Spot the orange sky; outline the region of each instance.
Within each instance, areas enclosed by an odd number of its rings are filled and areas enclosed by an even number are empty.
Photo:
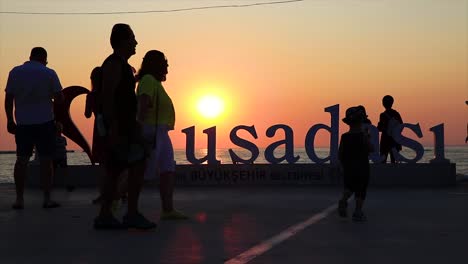
[[[381,98],[388,93],[396,99],[394,106],[408,123],[420,123],[424,137],[418,141],[431,146],[433,138],[428,129],[438,124],[445,123],[445,142],[449,145],[462,145],[467,134],[468,108],[464,103],[468,98],[468,1],[419,0],[367,1],[315,1],[311,0],[289,4],[240,8],[213,9],[183,12],[117,15],[22,15],[0,14],[0,86],[5,87],[7,75],[11,68],[27,60],[32,46],[44,46],[49,54],[49,66],[58,72],[63,86],[79,85],[89,88],[89,75],[93,67],[99,65],[110,52],[109,36],[112,25],[119,22],[131,24],[138,42],[137,53],[129,61],[137,70],[146,51],[156,49],[163,51],[169,59],[169,74],[164,85],[175,103],[177,117],[176,128],[171,134],[175,148],[184,148],[186,139],[181,129],[196,125],[198,147],[205,146],[203,129],[216,125],[218,130],[218,147],[233,147],[228,138],[230,130],[237,125],[255,125],[260,139],[252,140],[259,146],[265,146],[282,138],[282,132],[273,139],[265,137],[266,128],[275,124],[286,124],[294,129],[296,146],[303,146],[305,134],[312,125],[319,123],[330,124],[330,116],[323,108],[340,103],[342,118],[346,107],[359,104],[366,105],[372,123],[377,123],[378,115],[382,110]],[[158,10],[214,5],[249,3],[257,1],[128,1],[118,0],[103,4],[88,0],[66,3],[55,1],[14,1],[0,0],[0,11],[61,12],[88,12]],[[216,94],[225,100],[226,110],[220,118],[208,121],[196,112],[196,99],[207,93]],[[92,121],[84,118],[84,98],[77,98],[72,105],[72,116],[87,138],[91,138]],[[5,114],[0,114],[0,150],[14,149],[14,138],[6,132]],[[321,132],[315,144],[328,146],[328,136]],[[346,126],[340,122],[340,131],[345,132]],[[0,100],[4,101],[4,93],[0,93]]]

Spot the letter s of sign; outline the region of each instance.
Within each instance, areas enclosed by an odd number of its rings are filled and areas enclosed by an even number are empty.
[[[400,124],[397,128],[393,130],[392,136],[395,141],[396,142],[401,145],[411,149],[416,152],[416,157],[412,159],[408,159],[401,155],[394,147],[392,150],[394,156],[397,161],[401,161],[409,163],[415,163],[421,159],[424,153],[424,149],[422,145],[418,142],[412,139],[406,137],[401,134],[404,128],[408,128],[414,132],[421,139],[423,136],[419,123],[415,124],[411,124],[403,123],[405,124]]]
[[[240,125],[233,128],[230,133],[230,139],[232,143],[251,152],[252,154],[250,159],[243,159],[236,154],[232,149],[229,149],[229,153],[233,164],[241,163],[244,164],[253,164],[256,159],[258,158],[259,154],[259,150],[257,146],[253,143],[238,136],[237,131],[241,130],[245,130],[249,133],[256,139],[258,138],[255,127],[254,125],[250,126]]]

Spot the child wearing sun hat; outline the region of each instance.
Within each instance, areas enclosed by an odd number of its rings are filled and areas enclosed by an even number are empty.
[[[363,123],[368,122],[364,107],[360,106],[351,107],[346,110],[346,116],[341,120],[349,126],[349,131],[343,134],[341,137],[339,148],[339,158],[343,171],[344,188],[342,196],[339,202],[338,212],[341,217],[347,217],[347,201],[353,193],[355,196],[355,210],[352,216],[353,221],[365,221],[366,219],[362,209],[366,195],[370,172],[368,155],[372,150],[372,146],[369,140],[369,136],[366,131],[362,129]]]

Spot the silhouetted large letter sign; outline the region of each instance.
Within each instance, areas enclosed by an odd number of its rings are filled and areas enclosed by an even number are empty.
[[[305,147],[308,158],[315,163],[322,164],[326,162],[333,164],[338,161],[339,131],[339,104],[324,108],[325,112],[329,112],[331,116],[330,126],[323,124],[315,124],[309,129],[305,138]],[[272,138],[278,130],[284,130],[284,139],[270,144],[266,147],[264,155],[266,160],[273,165],[285,161],[289,164],[293,164],[297,162],[300,157],[294,155],[294,149],[293,140],[294,136],[293,131],[290,127],[284,124],[277,124],[268,128],[266,132],[266,136]],[[402,135],[403,128],[409,129],[419,138],[424,137],[419,124],[411,124],[405,123],[396,127],[393,131],[392,136],[396,142],[409,149],[415,151],[415,157],[411,159],[404,156],[395,149],[392,150],[397,161],[408,163],[415,163],[423,158],[424,150],[422,144],[415,140]],[[182,130],[186,135],[186,154],[187,160],[193,164],[199,164],[206,162],[209,164],[218,164],[221,162],[216,159],[216,127],[212,127],[202,131],[208,135],[208,142],[207,153],[205,157],[198,159],[195,156],[195,127],[193,126]],[[259,149],[255,143],[245,138],[240,137],[237,133],[243,129],[250,134],[253,139],[258,139],[257,131],[254,126],[239,125],[233,128],[230,133],[230,139],[233,144],[250,152],[251,156],[248,160],[239,156],[233,149],[228,149],[233,164],[253,164],[259,155]],[[450,162],[445,158],[444,151],[444,127],[442,123],[429,129],[434,133],[434,154],[435,158],[430,162]],[[317,132],[322,129],[330,133],[330,154],[326,157],[318,157],[315,151],[315,137]],[[369,159],[375,163],[379,163],[384,159],[379,153],[379,131],[374,125],[366,124],[365,127],[369,132],[374,151],[369,155]],[[274,152],[284,144],[284,154],[282,157],[275,157]]]
[[[323,124],[315,124],[309,129],[305,138],[305,147],[307,155],[312,162],[321,164],[327,162],[334,164],[338,159],[339,131],[339,104],[323,109],[331,114],[330,126]],[[90,93],[86,88],[78,86],[71,86],[63,89],[65,104],[54,104],[55,119],[63,124],[63,134],[81,147],[88,155],[92,163],[94,163],[88,143],[74,123],[70,115],[70,104],[78,95]],[[284,139],[271,143],[265,150],[265,158],[269,163],[276,164],[285,161],[290,164],[296,163],[300,157],[294,155],[293,130],[285,124],[277,124],[267,128],[266,137],[274,137],[278,130],[284,131]],[[216,158],[216,126],[203,130],[203,133],[207,134],[207,154],[201,158],[195,157],[195,127],[191,126],[182,130],[186,135],[186,159],[193,164],[221,164]],[[404,123],[394,129],[392,135],[396,142],[416,153],[415,157],[411,159],[405,157],[395,149],[392,150],[397,161],[409,163],[415,163],[423,157],[424,151],[422,144],[415,140],[402,135],[403,128],[409,129],[419,138],[424,137],[419,124],[412,124]],[[230,139],[233,144],[249,151],[251,155],[250,159],[245,159],[236,154],[233,149],[228,149],[233,164],[253,164],[259,155],[259,149],[255,143],[239,136],[237,132],[244,130],[250,134],[254,139],[258,139],[257,132],[254,126],[239,125],[233,128],[230,133]],[[429,162],[433,163],[450,162],[445,158],[444,147],[444,124],[439,124],[429,129],[434,135],[434,158]],[[315,136],[320,129],[330,132],[330,154],[326,157],[318,157],[315,151]],[[369,131],[374,148],[374,152],[370,153],[369,157],[375,164],[380,162],[384,159],[379,154],[379,130],[374,126],[367,123],[366,127]],[[284,145],[284,151],[282,158],[274,156],[275,150]]]

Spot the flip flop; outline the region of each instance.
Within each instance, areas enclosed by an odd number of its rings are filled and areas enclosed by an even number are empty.
[[[42,204],[44,205],[42,207],[45,209],[56,208],[61,206],[60,204],[54,201],[49,201]]]
[[[24,209],[24,205],[22,204],[15,203],[12,205],[12,209],[16,210],[20,210]]]

